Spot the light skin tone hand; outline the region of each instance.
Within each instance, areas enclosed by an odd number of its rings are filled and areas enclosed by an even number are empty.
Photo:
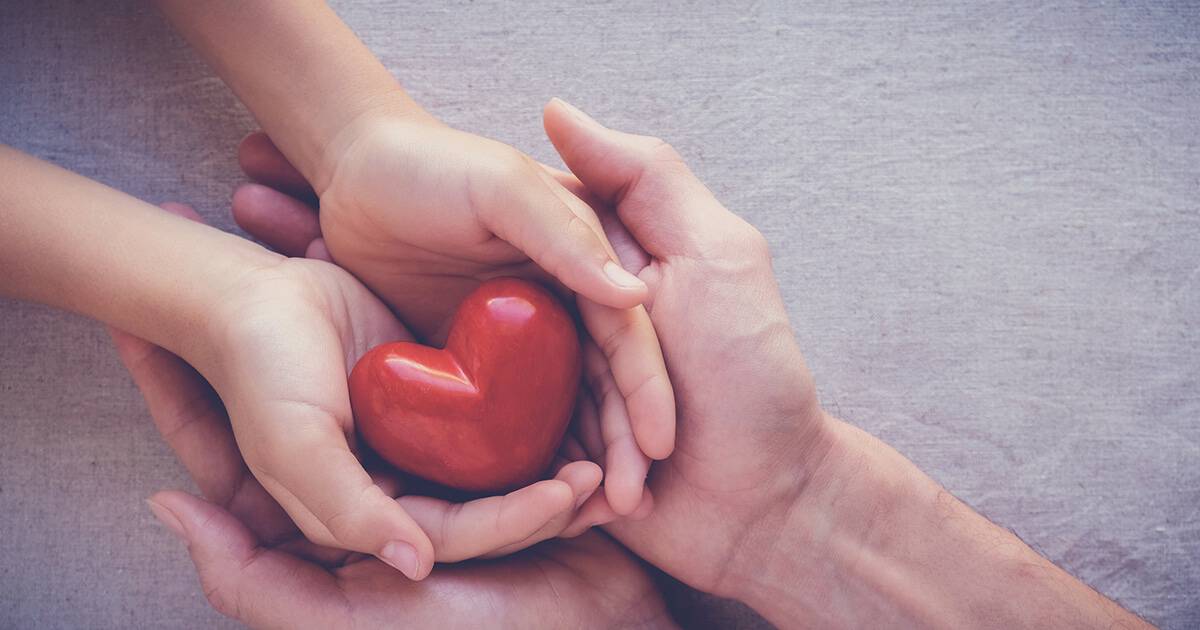
[[[160,492],[148,501],[153,514],[186,543],[207,597],[218,611],[253,627],[317,628],[406,626],[411,627],[625,627],[674,628],[649,577],[626,552],[603,534],[593,532],[572,540],[551,541],[499,561],[466,563],[443,567],[417,585],[372,557],[310,543],[243,464],[228,420],[214,392],[197,372],[170,352],[119,330],[109,329],[120,356],[146,400],[156,426],[196,481],[207,501],[179,491]],[[447,518],[446,505],[427,498],[404,496],[402,483],[382,475],[375,480],[381,492],[395,497],[433,538],[440,549],[494,538],[492,527],[505,539],[518,541],[493,552],[509,553],[554,535],[566,525],[571,511],[563,511],[532,531],[528,511],[539,507],[521,496],[539,492],[536,485],[502,499],[492,498],[461,506],[462,512],[474,512],[474,519]],[[584,497],[597,479],[561,463],[557,483],[568,485]],[[458,549],[463,558],[488,552],[479,546]],[[170,203],[168,210],[186,216],[195,216],[188,207]]]
[[[649,481],[657,506],[644,521],[619,520],[601,494],[593,496],[562,535],[571,536],[599,523],[641,556],[697,589],[745,601],[781,627],[990,626],[1111,623],[1115,627],[1139,627],[1142,622],[1036,555],[1013,536],[976,515],[887,446],[824,413],[787,320],[762,235],[720,205],[671,148],[658,140],[607,130],[565,103],[551,102],[545,113],[547,132],[579,180],[563,172],[554,175],[565,187],[594,206],[622,263],[645,280],[652,291],[647,306],[658,331],[683,410],[676,454],[655,466]],[[265,197],[253,195],[242,210],[255,215],[256,236],[282,246],[320,250],[320,227],[296,205],[258,204]],[[285,190],[296,190],[298,177],[281,156],[264,151],[244,162],[259,179]],[[574,458],[603,459],[607,445],[593,423],[578,423],[564,450]]]
[[[545,108],[545,130],[570,169],[584,184],[624,264],[650,286],[648,310],[657,330],[682,410],[676,453],[653,467],[649,481],[657,506],[645,521],[615,521],[605,528],[637,554],[699,590],[743,600],[780,627],[1108,627],[1141,628],[1147,624],[1034,553],[1016,537],[979,516],[885,444],[823,412],[788,322],[762,235],[720,205],[671,148],[659,140],[610,130],[559,100]],[[601,501],[588,501],[578,526],[611,519]],[[582,443],[591,455],[603,445],[594,438]]]
[[[674,398],[655,333],[643,306],[647,286],[620,267],[594,212],[530,157],[504,144],[444,126],[410,99],[395,80],[326,5],[315,1],[206,2],[159,0],[163,13],[209,62],[254,114],[275,144],[260,137],[243,145],[242,162],[253,177],[275,184],[261,165],[291,161],[291,192],[319,203],[320,214],[302,202],[265,186],[244,188],[235,197],[235,217],[251,232],[272,231],[276,219],[256,214],[254,208],[287,206],[290,217],[307,213],[306,225],[319,225],[323,237],[312,254],[329,257],[360,279],[412,328],[421,341],[436,345],[444,341],[450,316],[461,299],[481,282],[500,275],[526,276],[552,285],[574,301],[598,359],[589,363],[594,381],[606,383],[604,393],[593,392],[581,399],[610,447],[605,460],[604,498],[616,513],[627,515],[650,506],[643,482],[651,460],[667,457],[674,447]],[[281,251],[291,256],[306,254],[309,241],[301,245],[281,244]]]
[[[176,217],[108,188],[0,146],[0,268],[0,294],[36,301],[82,313],[139,335],[184,358],[208,379],[219,398],[195,396],[189,403],[211,414],[228,411],[233,433],[224,436],[231,453],[237,446],[247,467],[312,543],[376,555],[415,580],[427,575],[435,560],[448,561],[511,551],[556,534],[568,524],[577,505],[598,487],[602,471],[590,461],[565,464],[554,477],[507,495],[458,504],[427,497],[406,496],[397,501],[369,475],[357,458],[345,376],[357,358],[376,344],[410,337],[388,308],[345,271],[324,261],[284,258],[240,238]]]

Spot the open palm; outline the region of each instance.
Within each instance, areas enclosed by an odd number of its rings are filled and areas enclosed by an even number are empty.
[[[207,496],[235,508],[242,493],[253,498],[256,532],[272,542],[307,539],[306,550],[317,545],[378,555],[413,579],[424,577],[435,561],[451,561],[510,552],[559,533],[571,520],[576,504],[596,490],[601,472],[592,462],[560,462],[555,479],[541,481],[501,497],[491,497],[460,504],[434,498],[403,494],[399,479],[388,473],[368,474],[357,452],[346,375],[360,355],[381,342],[412,338],[386,307],[347,272],[325,261],[281,257],[276,264],[245,274],[224,297],[212,318],[215,360],[206,362],[211,386],[186,363],[162,349],[116,332],[117,344],[157,418],[167,418],[175,424],[164,432]],[[394,561],[387,551],[401,543],[413,546],[415,564]],[[168,209],[195,218],[191,209],[174,203]],[[222,494],[232,487],[239,496]]]
[[[458,627],[529,627],[548,623],[555,627],[671,626],[650,579],[627,553],[600,532],[569,540],[555,540],[502,560],[473,562],[440,568],[423,582],[413,582],[371,556],[316,545],[304,538],[281,508],[244,466],[220,403],[204,379],[183,361],[164,350],[115,329],[111,332],[121,357],[145,396],[156,426],[195,479],[208,501],[177,491],[159,492],[149,502],[157,517],[186,541],[207,597],[220,612],[255,627],[315,628],[404,625]],[[407,507],[438,544],[455,540],[484,540],[496,533],[515,542],[494,551],[506,554],[539,541],[565,526],[568,514],[526,533],[528,501],[493,498],[462,505],[458,512],[475,512],[474,519],[447,518],[446,505],[429,498],[401,496],[397,501]],[[399,480],[376,477],[379,490],[389,495],[403,493]],[[480,550],[451,545],[461,554]]]
[[[587,361],[589,386],[580,402],[610,445],[601,463],[605,469],[605,496],[620,515],[647,508],[650,498],[642,492],[649,459],[667,457],[674,446],[674,399],[653,328],[642,305],[645,288],[637,278],[627,276],[636,286],[615,285],[602,269],[620,267],[609,261],[613,256],[592,208],[565,189],[550,171],[506,145],[436,124],[377,121],[344,148],[328,185],[320,193],[319,214],[312,204],[318,196],[265,135],[253,134],[244,141],[238,155],[246,173],[263,185],[245,185],[234,194],[233,210],[240,225],[277,250],[291,256],[307,255],[332,260],[362,280],[429,344],[442,344],[450,317],[460,300],[485,280],[506,274],[539,280],[569,297],[576,289],[578,312],[592,340],[584,343],[598,360]]]

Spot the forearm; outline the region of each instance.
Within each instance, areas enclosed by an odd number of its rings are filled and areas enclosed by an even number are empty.
[[[203,331],[211,306],[218,303],[223,291],[245,271],[272,263],[279,257],[246,240],[172,215],[123,193],[0,145],[0,271],[0,295],[35,301],[81,313],[135,334],[180,354],[192,349],[187,344]]]
[[[382,111],[428,119],[428,115],[405,94],[397,81],[331,9],[319,0],[212,0],[198,3],[193,0],[157,0],[159,7],[176,29],[192,44],[239,97],[286,156],[320,192],[327,184],[332,168],[325,157],[340,131],[368,112]]]
[[[781,627],[969,627],[1140,628],[1148,625],[1043,558],[1014,536],[971,510],[890,447],[845,423],[834,421],[835,445],[794,510],[765,570],[747,581],[744,600]]]

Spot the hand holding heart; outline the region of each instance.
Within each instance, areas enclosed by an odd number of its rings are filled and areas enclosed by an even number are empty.
[[[350,375],[351,400],[358,431],[375,451],[397,468],[422,478],[467,491],[493,491],[517,488],[536,480],[547,468],[559,447],[574,405],[580,377],[579,344],[573,321],[553,296],[535,285],[512,277],[489,280],[467,296],[455,314],[446,346],[440,350],[414,343],[398,342],[376,347],[361,358]]]
[[[582,411],[610,445],[602,462],[605,469],[604,497],[619,515],[649,508],[643,489],[650,460],[668,457],[674,446],[674,399],[655,332],[641,303],[645,296],[645,284],[619,267],[593,210],[564,187],[562,179],[515,149],[494,141],[446,127],[425,114],[399,117],[385,111],[362,115],[330,144],[325,172],[312,174],[315,190],[268,138],[254,133],[243,142],[238,155],[246,173],[259,183],[240,187],[233,199],[234,217],[243,228],[284,254],[298,256],[307,253],[329,259],[351,272],[395,311],[423,343],[440,347],[446,340],[450,318],[463,298],[483,282],[497,276],[514,276],[544,283],[573,302],[589,338],[584,349],[588,384]],[[307,203],[319,199],[319,211]]]
[[[656,465],[649,480],[657,502],[646,520],[613,522],[608,529],[638,554],[695,587],[733,595],[737,574],[761,560],[762,546],[743,542],[764,540],[791,506],[804,480],[804,455],[819,447],[826,420],[817,407],[812,383],[790,332],[762,238],[753,228],[722,208],[662,141],[610,131],[558,101],[546,110],[547,131],[568,164],[583,181],[561,172],[555,175],[571,192],[592,203],[621,262],[646,281],[650,289],[649,314],[655,323],[685,411],[679,423],[678,454]],[[318,225],[299,230],[312,216],[307,207],[243,190],[239,211],[267,242],[318,255],[323,253]],[[563,450],[571,458],[605,459],[606,437],[578,413]],[[591,525],[610,522],[617,518],[603,494],[590,498],[563,535],[577,535]],[[283,188],[288,178],[285,162],[254,158],[252,171]],[[202,572],[218,560],[196,561]],[[731,391],[759,392],[763,395],[731,396]],[[585,363],[603,357],[585,351]],[[240,586],[243,595],[259,594],[248,586]]]
[[[445,567],[417,584],[372,557],[310,543],[246,468],[215,393],[190,366],[164,350],[120,331],[111,330],[117,349],[147,401],[156,426],[196,480],[207,501],[176,491],[158,493],[148,501],[154,514],[186,543],[207,597],[217,610],[252,627],[324,628],[409,626],[490,627],[673,627],[651,580],[628,554],[598,532],[567,541],[554,541],[497,563]],[[529,529],[541,504],[529,496],[536,485],[503,499],[495,498],[454,506],[419,497],[401,496],[398,500],[431,535],[442,559],[455,560],[478,554],[486,540],[504,537],[518,542],[498,550],[507,554],[551,536],[566,523],[561,514],[544,527]],[[572,485],[584,495],[596,482],[562,470],[554,484]],[[380,489],[390,495],[403,492],[396,479],[378,478]],[[171,204],[172,211],[190,214],[187,208]]]
[[[575,506],[597,489],[601,471],[590,462],[558,462],[554,479],[539,482],[506,495],[457,504],[430,497],[404,495],[402,482],[388,472],[368,475],[352,450],[355,439],[345,375],[358,357],[381,342],[412,338],[384,306],[340,268],[322,260],[288,259],[243,279],[214,315],[223,343],[221,369],[210,373],[217,394],[184,363],[164,350],[125,336],[117,344],[156,417],[175,424],[165,432],[205,495],[241,516],[242,501],[251,500],[259,536],[274,543],[285,541],[306,554],[326,556],[335,550],[312,551],[318,546],[378,555],[414,580],[427,576],[434,562],[511,552],[557,534],[571,522]],[[417,553],[397,558],[393,551],[402,544],[411,545]],[[193,210],[172,204],[170,210],[195,218]]]

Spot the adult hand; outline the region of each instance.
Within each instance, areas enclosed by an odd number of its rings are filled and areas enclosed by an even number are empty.
[[[728,577],[746,574],[765,561],[760,555],[784,522],[827,447],[827,421],[818,404],[812,380],[792,333],[773,273],[766,241],[756,229],[724,208],[691,173],[675,151],[660,140],[610,130],[557,99],[545,109],[545,128],[551,140],[596,207],[625,266],[649,285],[647,308],[659,336],[680,409],[676,451],[669,459],[654,464],[649,481],[656,507],[644,521],[615,521],[608,529],[634,552],[698,589],[730,597],[737,592]],[[613,518],[601,500],[591,500],[567,534]],[[581,444],[593,458],[603,453],[606,444],[595,434]]]
[[[233,195],[234,218],[248,231],[285,254],[328,257],[358,277],[396,311],[428,343],[444,342],[450,315],[464,296],[485,280],[502,274],[528,277],[579,292],[575,303],[592,340],[584,344],[592,390],[581,398],[581,413],[606,442],[604,495],[617,514],[628,515],[650,507],[642,488],[650,460],[668,456],[674,447],[674,400],[655,332],[640,301],[645,298],[646,285],[617,265],[593,210],[561,185],[551,172],[506,145],[443,126],[425,115],[402,117],[381,114],[359,118],[332,143],[328,182],[317,193],[264,134],[251,134],[241,145],[238,156],[247,175],[264,185],[244,185]],[[310,204],[319,197],[320,213]]]
[[[893,449],[864,432],[826,415],[819,407],[812,382],[793,337],[774,279],[764,238],[722,207],[663,141],[608,130],[574,108],[556,100],[545,109],[545,129],[568,166],[594,196],[624,264],[646,281],[652,295],[647,307],[658,333],[682,411],[676,453],[653,468],[649,481],[657,506],[645,521],[615,521],[606,528],[634,552],[696,588],[746,602],[780,627],[971,627],[1140,628],[1149,626],[1034,552],[1011,533],[975,513]],[[599,498],[584,506],[579,527],[612,518]],[[583,443],[592,455],[604,445],[595,438]],[[602,210],[605,204],[615,209],[617,219]]]
[[[579,295],[577,306],[585,327],[604,357],[602,381],[608,383],[599,414],[601,430],[610,445],[604,489],[616,511],[626,515],[647,504],[643,486],[650,459],[668,457],[674,445],[674,400],[654,331],[642,306],[647,287],[617,264],[594,214],[527,156],[507,145],[445,126],[414,102],[392,75],[323,1],[281,0],[192,2],[187,0],[157,0],[164,14],[237,94],[283,152],[259,135],[243,146],[242,157],[250,175],[269,182],[254,167],[264,155],[268,163],[290,160],[291,180],[320,202],[320,224],[329,256],[382,297],[425,343],[441,344],[452,309],[480,282],[502,274],[554,281]],[[253,212],[239,210],[246,196],[266,197],[257,206],[294,203],[264,188],[249,188],[235,197],[235,216],[255,233]],[[297,213],[308,212],[307,225],[316,226],[314,211],[299,207]],[[302,255],[303,249],[283,249],[289,255]]]
[[[305,628],[410,626],[479,627],[673,627],[649,577],[628,554],[601,533],[594,533],[569,541],[553,541],[500,561],[469,563],[441,568],[422,583],[413,583],[372,557],[311,544],[243,466],[228,421],[210,387],[190,366],[164,350],[120,331],[110,330],[121,357],[145,397],[156,426],[195,479],[208,501],[178,491],[160,492],[148,501],[153,513],[187,544],[207,598],[217,610],[253,627]],[[467,531],[470,524],[442,512],[427,499],[401,496],[398,500],[437,540],[488,536],[494,526],[524,546],[544,538],[553,527],[526,533],[527,510],[538,508],[516,494],[509,499],[487,499],[460,507],[484,517],[485,529]],[[400,491],[391,480],[380,480],[380,492],[390,494]]]
[[[267,530],[256,532],[274,543],[280,535],[297,533],[291,522],[314,544],[376,555],[415,580],[428,574],[434,561],[455,561],[481,555],[510,552],[556,534],[571,521],[575,506],[594,491],[600,482],[600,468],[589,462],[563,463],[555,479],[542,481],[507,495],[458,504],[427,497],[403,496],[396,500],[396,480],[374,481],[354,454],[354,430],[345,376],[358,357],[376,344],[411,337],[388,309],[346,272],[324,261],[280,258],[276,264],[244,274],[210,314],[206,373],[219,399],[188,368],[167,351],[118,336],[118,347],[150,403],[153,414],[174,417],[178,425],[165,432],[208,496],[227,502],[239,500],[225,491],[249,492],[259,508],[267,502],[261,491],[265,489],[291,518],[285,519],[276,507]],[[201,456],[200,449],[215,450],[221,458],[218,466]],[[177,213],[195,216],[187,207],[172,206]]]

